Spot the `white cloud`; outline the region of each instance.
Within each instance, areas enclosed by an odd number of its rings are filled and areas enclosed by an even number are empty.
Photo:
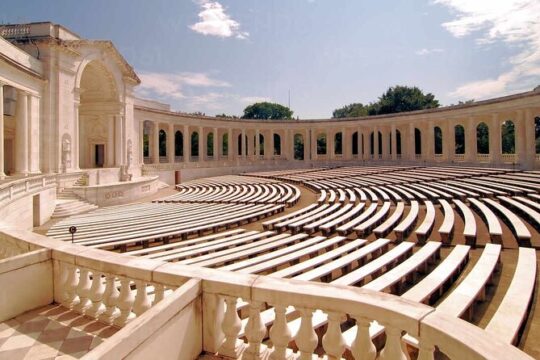
[[[540,0],[435,0],[434,2],[448,7],[455,12],[455,19],[441,25],[453,35],[459,38],[471,35],[477,35],[476,42],[483,45],[500,41],[516,48],[518,53],[509,59],[510,69],[494,78],[481,80],[467,83],[460,86],[454,91],[450,95],[456,98],[473,98],[478,99],[503,95],[516,91],[531,89],[540,81]]]
[[[202,0],[198,2],[202,9],[198,14],[200,21],[190,26],[190,28],[194,31],[204,35],[216,36],[225,38],[234,36],[239,39],[247,39],[250,33],[240,30],[240,24],[225,13],[225,8],[217,1]]]
[[[151,96],[155,95],[164,98],[181,99],[186,97],[183,90],[186,86],[195,87],[230,87],[231,85],[225,81],[211,78],[208,74],[202,73],[192,73],[188,72],[178,73],[166,73],[144,72],[138,72],[139,76],[141,79],[141,83],[137,89],[137,92],[142,96]]]
[[[444,49],[438,48],[436,48],[430,49],[424,48],[421,49],[416,51],[415,54],[421,56],[428,55],[436,53],[440,53],[444,52]]]
[[[205,113],[229,111],[233,113],[239,113],[246,105],[263,101],[271,101],[271,99],[266,97],[241,95],[230,92],[231,84],[225,81],[211,77],[206,73],[193,73],[189,72],[175,73],[164,73],[137,71],[142,82],[136,89],[136,95],[144,98],[156,100],[162,102],[171,103],[172,107],[180,110],[184,112],[191,112],[200,111]],[[227,90],[222,92],[220,89]]]

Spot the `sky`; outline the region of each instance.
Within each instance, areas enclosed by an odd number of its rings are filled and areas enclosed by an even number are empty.
[[[136,90],[137,96],[167,103],[176,111],[215,114],[241,115],[246,106],[259,101],[268,101],[288,105],[300,119],[329,118],[335,109],[354,102],[368,103],[377,100],[388,87],[398,85],[417,86],[425,92],[432,92],[443,106],[461,101],[486,99],[531,90],[540,83],[540,0],[242,0],[87,0],[1,0],[0,23],[21,23],[37,21],[49,21],[64,25],[85,39],[110,39],[143,80]]]

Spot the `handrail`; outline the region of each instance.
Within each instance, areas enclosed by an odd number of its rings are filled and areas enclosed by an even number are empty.
[[[311,358],[317,345],[317,336],[313,327],[317,321],[327,323],[326,332],[322,339],[323,347],[329,358],[340,358],[347,347],[339,325],[345,315],[356,322],[357,334],[350,347],[351,355],[357,359],[369,356],[376,350],[369,331],[373,320],[385,327],[386,341],[380,357],[390,359],[404,356],[401,336],[405,332],[419,340],[419,357],[432,359],[436,348],[452,358],[483,359],[533,359],[522,351],[490,336],[481,329],[462,320],[442,314],[430,306],[410,301],[394,295],[353,287],[238,273],[138,258],[69,244],[24,230],[4,230],[4,236],[51,250],[56,269],[55,300],[67,291],[67,298],[61,298],[63,304],[75,309],[80,308],[80,302],[84,302],[86,308],[95,308],[95,302],[101,302],[110,307],[105,295],[96,297],[94,293],[100,283],[90,279],[89,273],[120,280],[121,286],[116,305],[123,316],[115,324],[122,326],[149,309],[154,306],[139,289],[155,283],[175,290],[191,279],[202,279],[203,312],[203,350],[235,358],[242,352],[250,358],[261,358],[261,352],[267,351],[262,341],[269,336],[277,359],[285,355],[289,342],[294,340],[303,358]],[[244,332],[247,344],[238,338],[242,325],[236,309],[239,298],[248,304],[249,317]],[[268,334],[261,317],[265,304],[274,308],[275,319]],[[287,324],[286,313],[292,305],[300,318],[295,335]],[[136,297],[128,291],[133,281],[137,286]],[[81,299],[77,304],[75,298]]]

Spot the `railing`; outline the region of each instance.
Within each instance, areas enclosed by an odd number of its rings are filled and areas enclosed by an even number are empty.
[[[396,157],[397,160],[401,160],[402,158],[402,154],[397,154]]]
[[[68,244],[26,231],[18,230],[5,230],[2,236],[35,246],[51,249],[48,253],[54,265],[54,299],[70,309],[123,328],[89,353],[86,358],[119,358],[118,351],[133,354],[145,345],[156,350],[160,342],[166,347],[176,347],[183,353],[198,354],[204,351],[226,357],[250,359],[266,359],[269,353],[272,359],[286,359],[296,355],[300,359],[312,359],[314,355],[324,353],[328,359],[340,359],[346,354],[355,359],[374,359],[379,349],[379,359],[408,359],[402,337],[405,332],[418,340],[419,359],[434,359],[434,352],[441,352],[451,359],[532,359],[522,351],[489,335],[482,329],[460,319],[442,314],[432,307],[389,294],[353,287],[236,273],[138,258]],[[357,330],[345,340],[341,327],[345,323]],[[238,311],[239,303],[246,315],[243,324]],[[185,309],[191,314],[186,317],[178,315]],[[262,312],[267,310],[271,312],[263,319]],[[177,324],[168,327],[169,319]],[[289,347],[292,342],[296,351]],[[167,342],[174,338],[174,343]]]
[[[65,307],[108,324],[122,327],[132,320],[141,315],[164,298],[166,291],[172,289],[162,283],[152,282],[150,277],[144,276],[145,272],[141,270],[140,275],[136,274],[128,276],[122,275],[121,266],[114,267],[112,271],[104,271],[100,269],[103,264],[97,264],[90,259],[82,257],[77,260],[87,265],[82,265],[60,260],[56,262],[59,274],[57,281],[59,299],[55,299]]]
[[[535,154],[535,159],[536,161],[540,161],[540,154]]]
[[[47,188],[56,186],[57,179],[57,175],[40,175],[31,177],[16,179],[6,184],[0,185],[0,205],[8,203],[27,195],[41,191]]]
[[[508,163],[512,164],[517,162],[517,155],[515,154],[501,154],[501,161],[504,163]]]
[[[464,162],[465,160],[465,154],[454,154],[454,161],[459,162]]]
[[[477,154],[477,161],[479,162],[486,163],[491,161],[491,155],[489,154]]]
[[[415,154],[415,159],[418,160],[422,160],[422,154]]]
[[[183,156],[175,156],[175,162],[183,162]]]
[[[444,161],[444,155],[442,154],[434,154],[434,159],[437,163],[438,162]]]
[[[159,159],[159,163],[168,163],[169,161],[168,156],[160,156]]]

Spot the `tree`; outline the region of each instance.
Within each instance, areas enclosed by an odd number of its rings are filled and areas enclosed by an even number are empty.
[[[361,103],[354,103],[344,106],[333,111],[332,117],[335,118],[359,117],[368,115],[369,106],[365,106]]]
[[[235,115],[227,115],[224,113],[220,114],[215,115],[216,118],[225,118],[238,119],[239,117]]]
[[[380,97],[375,109],[369,109],[379,114],[386,114],[420,110],[425,109],[436,108],[440,106],[439,103],[431,93],[425,94],[417,87],[397,86],[391,87]]]
[[[360,103],[354,103],[335,110],[333,113],[333,118],[367,116],[374,115],[395,113],[419,110],[425,109],[436,108],[440,106],[439,102],[435,98],[433,94],[429,93],[425,94],[417,87],[399,86],[391,87],[383,94],[379,97],[378,101],[364,105]]]
[[[244,115],[241,117],[244,119],[292,119],[293,112],[289,108],[279,104],[275,103],[264,102],[260,102],[247,106],[244,110]]]

